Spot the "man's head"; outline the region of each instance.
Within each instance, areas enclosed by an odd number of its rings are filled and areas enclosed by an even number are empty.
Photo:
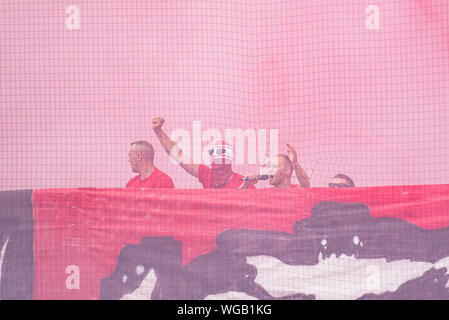
[[[286,181],[290,182],[291,177],[293,172],[293,166],[287,155],[280,154],[270,158],[269,165],[267,168],[267,173],[269,177],[269,183],[274,186],[277,187],[283,184],[286,184]]]
[[[149,165],[153,165],[154,157],[154,150],[153,146],[149,143],[145,141],[137,141],[132,143],[128,155],[128,161],[130,165],[133,172],[140,173],[144,167]]]
[[[231,165],[233,160],[234,152],[232,147],[226,141],[222,140],[214,143],[215,144],[208,149],[211,161],[211,165],[222,165],[224,164]]]
[[[329,184],[329,187],[333,188],[344,187],[355,187],[353,180],[346,175],[340,173],[335,175]]]

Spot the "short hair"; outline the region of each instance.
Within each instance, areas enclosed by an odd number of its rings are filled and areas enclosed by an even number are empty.
[[[346,175],[344,174],[339,173],[337,174],[332,178],[334,178],[343,179],[347,181],[350,187],[355,187],[355,185],[352,179]]]
[[[146,141],[137,141],[131,143],[131,146],[135,146],[135,149],[136,151],[141,153],[143,157],[143,159],[152,162],[154,161],[154,149],[152,145]]]
[[[276,156],[284,159],[287,166],[291,173],[292,174],[294,169],[290,159],[287,155],[283,154],[279,154]]]

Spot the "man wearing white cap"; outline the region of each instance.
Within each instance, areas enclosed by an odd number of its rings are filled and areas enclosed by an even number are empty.
[[[233,149],[229,144],[222,140],[215,143],[209,150],[209,154],[211,158],[210,167],[200,164],[196,164],[187,156],[183,152],[175,142],[169,138],[167,134],[161,129],[165,121],[162,117],[158,117],[152,119],[152,126],[155,133],[162,145],[165,151],[187,172],[191,175],[197,178],[204,188],[217,188],[238,189],[245,183],[239,180],[243,178],[243,176],[232,171],[232,163],[234,154]],[[255,188],[252,184],[249,188]]]

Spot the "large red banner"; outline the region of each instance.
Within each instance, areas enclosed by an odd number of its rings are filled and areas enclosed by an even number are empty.
[[[332,229],[338,235],[352,230],[350,225],[371,225],[371,222],[359,222],[358,214],[345,216],[344,212],[353,210],[344,204],[361,204],[367,206],[371,221],[375,222],[384,217],[399,218],[385,225],[393,225],[397,220],[405,224],[398,228],[396,239],[399,247],[402,238],[415,232],[432,232],[449,226],[449,185],[433,186],[409,186],[339,189],[322,188],[279,190],[272,189],[258,190],[144,190],[140,191],[120,189],[59,189],[35,190],[32,198],[35,228],[34,241],[35,263],[34,299],[99,299],[103,280],[117,270],[120,251],[129,245],[138,246],[144,238],[169,237],[180,246],[182,255],[178,268],[184,267],[200,256],[205,255],[217,249],[218,237],[221,233],[231,230],[242,230],[280,233],[286,237],[315,228],[312,211],[319,203],[340,203],[344,209],[330,209],[322,223],[328,224],[325,234],[332,239]],[[250,239],[259,238],[259,244],[268,239],[260,234]],[[122,283],[128,282],[129,276],[121,275]],[[310,221],[309,225],[297,226],[300,221]],[[327,250],[327,239],[320,242]],[[378,232],[367,228],[367,234]],[[382,246],[378,242],[373,251]],[[358,235],[354,243],[361,242]],[[425,260],[437,260],[426,256]],[[372,244],[380,240],[373,238]],[[162,259],[165,253],[159,252]],[[314,238],[310,234],[304,237]],[[406,258],[407,254],[397,258]]]

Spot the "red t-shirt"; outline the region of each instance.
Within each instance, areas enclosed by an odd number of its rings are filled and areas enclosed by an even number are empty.
[[[141,180],[139,175],[135,177],[128,181],[126,188],[174,188],[174,184],[171,178],[166,174],[159,170],[160,169],[155,168],[151,175],[147,179]]]
[[[208,167],[200,163],[199,168],[199,174],[198,178],[200,183],[202,184],[204,188],[211,188],[212,173],[211,168]],[[233,173],[231,180],[222,188],[231,189],[237,189],[245,182],[243,181],[239,181],[240,178],[244,178],[243,176],[234,172]],[[249,187],[251,189],[255,189],[255,188],[254,184]]]
[[[300,186],[296,185],[291,184],[289,188],[297,188]]]

